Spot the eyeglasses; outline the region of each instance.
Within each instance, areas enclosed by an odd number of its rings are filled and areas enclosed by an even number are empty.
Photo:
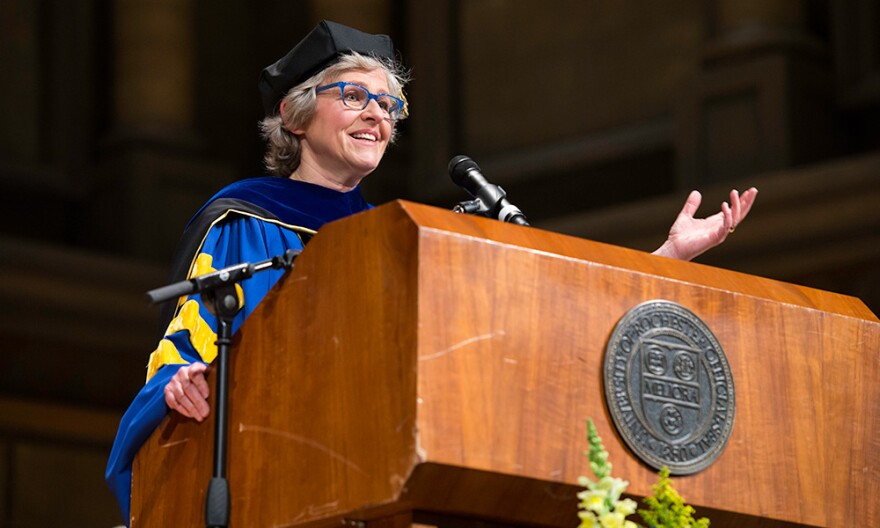
[[[389,94],[374,94],[361,85],[342,81],[315,88],[317,93],[333,88],[338,87],[340,91],[340,96],[343,103],[346,107],[358,110],[364,110],[371,100],[375,100],[380,108],[386,115],[387,119],[393,122],[398,119],[405,104],[403,100]]]

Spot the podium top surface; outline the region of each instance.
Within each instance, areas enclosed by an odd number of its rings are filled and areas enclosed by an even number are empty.
[[[517,226],[481,217],[451,213],[443,209],[401,200],[396,200],[365,213],[391,217],[407,217],[418,229],[442,232],[449,236],[472,237],[483,242],[502,244],[530,251],[589,262],[595,265],[626,269],[653,276],[676,280],[720,290],[880,323],[877,316],[858,298],[721,268],[654,255],[640,251],[529,227]],[[335,223],[341,223],[357,220],[343,219]],[[325,230],[333,231],[329,225]]]

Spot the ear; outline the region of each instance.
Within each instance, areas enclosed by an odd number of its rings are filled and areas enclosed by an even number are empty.
[[[286,101],[282,100],[279,107],[279,115],[282,116],[282,123],[285,129],[292,133],[296,135],[300,135],[304,134],[305,130],[301,129],[294,130],[287,127],[283,117],[286,107]]]

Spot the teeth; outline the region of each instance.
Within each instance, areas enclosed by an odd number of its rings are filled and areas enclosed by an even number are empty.
[[[360,139],[364,139],[372,141],[376,141],[378,139],[374,135],[366,133],[355,133],[357,134],[353,134],[353,137]]]

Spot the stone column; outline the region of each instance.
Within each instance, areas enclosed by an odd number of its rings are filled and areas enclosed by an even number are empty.
[[[809,2],[805,0],[714,0],[706,12],[706,38],[701,66],[678,111],[678,133],[677,144],[679,184],[685,187],[740,178],[754,173],[784,168],[825,158],[837,151],[833,129],[833,87],[826,43],[813,34],[809,26]]]
[[[805,0],[771,0],[767,1],[745,0],[721,0],[715,2],[714,19],[711,23],[715,28],[714,38],[720,40],[735,40],[740,37],[743,41],[757,42],[762,35],[765,40],[780,40],[786,36],[797,38],[802,38],[808,34],[806,30],[807,13]]]
[[[230,169],[208,159],[205,141],[198,132],[196,118],[196,80],[198,75],[195,0],[115,0],[112,4],[112,57],[112,125],[103,145],[90,210],[91,231],[106,249],[148,261],[166,262],[186,222],[204,201],[224,183],[232,179]]]
[[[330,20],[349,25],[365,32],[377,34],[392,34],[391,22],[394,14],[390,0],[310,0],[308,4],[309,12],[313,25],[322,19]]]
[[[114,80],[114,115],[117,126],[141,128],[145,127],[191,129],[194,123],[195,29],[194,18],[195,4],[193,0],[118,0],[113,4]]]

